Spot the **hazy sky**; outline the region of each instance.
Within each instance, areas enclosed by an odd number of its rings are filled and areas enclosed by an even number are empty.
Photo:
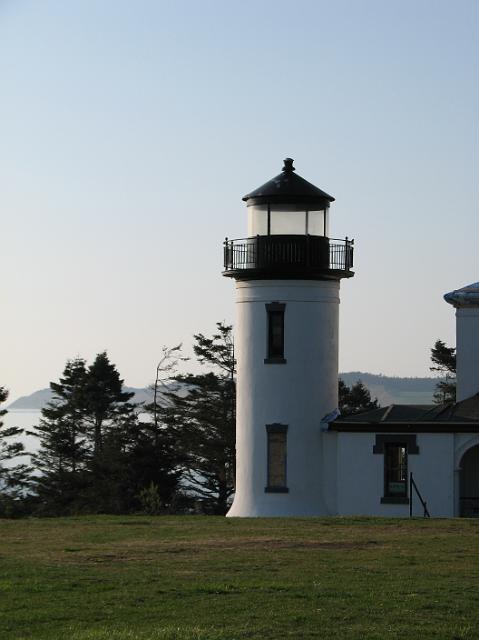
[[[11,398],[45,386],[60,375],[67,358],[81,355],[89,359],[105,348],[130,386],[150,384],[162,346],[183,341],[189,348],[193,332],[211,333],[217,320],[233,321],[233,283],[222,276],[222,238],[246,235],[246,214],[241,197],[278,173],[286,156],[294,157],[298,173],[337,198],[331,209],[331,236],[356,238],[356,277],[341,284],[340,369],[413,376],[428,375],[430,345],[439,337],[454,343],[454,310],[441,299],[444,292],[478,280],[479,8],[478,0],[300,0],[102,1],[0,0],[0,384],[11,389]]]

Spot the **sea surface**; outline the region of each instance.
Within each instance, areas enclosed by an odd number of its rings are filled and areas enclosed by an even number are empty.
[[[12,427],[18,427],[22,429],[26,432],[38,424],[41,418],[41,411],[37,410],[12,410],[8,411],[6,415],[2,418],[5,428]],[[10,464],[26,463],[30,463],[30,454],[35,453],[39,447],[39,441],[37,437],[25,433],[19,438],[14,438],[14,440],[19,440],[24,444],[27,455],[16,458],[14,462],[10,462]],[[148,419],[146,414],[140,414],[138,418]],[[4,463],[6,467],[9,463]]]
[[[12,427],[18,427],[26,431],[30,430],[33,426],[37,425],[41,416],[41,412],[37,410],[10,410],[2,419],[5,428]],[[27,455],[15,459],[15,461],[11,461],[10,464],[18,464],[18,462],[26,463],[30,463],[30,454],[35,453],[38,449],[39,445],[38,438],[25,433],[18,439],[24,444]],[[7,462],[4,466],[8,466]]]

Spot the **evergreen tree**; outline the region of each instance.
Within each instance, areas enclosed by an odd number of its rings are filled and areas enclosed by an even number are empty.
[[[339,379],[338,384],[339,409],[342,416],[347,416],[360,413],[378,408],[379,404],[376,397],[373,401],[369,391],[359,379],[358,381],[350,387],[345,384],[342,379]]]
[[[110,362],[106,352],[103,352],[97,355],[93,363],[88,369],[85,389],[87,416],[91,431],[90,436],[93,441],[93,452],[94,458],[99,458],[103,450],[106,436],[112,434],[123,423],[132,419],[135,415],[134,406],[129,402],[135,393],[122,391],[124,382],[120,377],[115,365]]]
[[[130,451],[129,480],[132,503],[149,512],[174,512],[185,500],[180,488],[181,465],[182,455],[176,441],[175,431],[168,428],[163,419],[166,407],[170,404],[165,395],[171,391],[171,380],[177,373],[179,362],[189,360],[181,355],[181,344],[171,348],[164,347],[156,369],[155,381],[152,386],[153,402],[143,407],[143,413],[150,419],[144,419],[138,423],[138,431],[133,445]]]
[[[17,427],[12,427],[6,428],[2,419],[6,414],[8,410],[0,408],[0,516],[13,515],[16,511],[17,503],[28,483],[28,472],[26,464],[15,465],[9,464],[5,466],[6,462],[10,463],[15,458],[24,453],[24,447],[22,443],[18,441],[14,441],[11,439],[21,435],[24,431]],[[8,392],[4,387],[0,387],[0,405],[6,401],[8,397]]]
[[[430,368],[430,370],[438,373],[443,379],[437,382],[435,391],[433,396],[435,404],[441,404],[456,401],[456,350],[452,347],[447,347],[443,341],[437,340],[431,350],[431,360],[433,364]]]
[[[169,430],[175,437],[182,459],[184,487],[198,499],[205,511],[217,514],[226,514],[230,498],[234,491],[235,435],[235,395],[236,391],[234,350],[232,338],[232,327],[217,322],[217,332],[211,337],[206,337],[202,334],[195,335],[194,352],[200,364],[212,368],[208,373],[175,376],[175,380],[181,384],[182,390],[166,394],[170,404],[163,410],[163,419]]]
[[[128,476],[127,471],[129,455],[138,432],[138,419],[135,405],[130,403],[133,393],[123,391],[124,382],[120,377],[115,365],[110,362],[106,352],[99,353],[87,371],[85,390],[85,417],[91,450],[91,459],[88,466],[90,482],[88,493],[88,501],[92,510],[99,512],[120,513],[128,510],[129,505]]]
[[[35,482],[41,512],[56,514],[68,514],[86,509],[84,491],[87,481],[87,467],[91,454],[87,436],[85,384],[88,377],[85,362],[81,357],[67,362],[59,382],[51,382],[50,387],[53,393],[53,399],[42,411],[42,418],[31,434],[39,437],[40,445],[38,453],[31,457],[38,473]]]
[[[122,391],[123,383],[115,366],[110,362],[106,353],[99,353],[89,368],[81,357],[68,362],[58,383],[51,382],[54,399],[42,411],[42,419],[32,433],[40,438],[40,450],[31,458],[40,473],[35,482],[41,511],[50,514],[66,514],[80,512],[121,512],[128,509],[128,457],[138,432],[136,409],[129,401],[133,394]]]
[[[128,447],[125,448],[124,497],[126,509],[135,511],[144,508],[146,503],[154,496],[158,507],[157,512],[175,512],[181,501],[181,494],[179,490],[181,471],[181,453],[177,444],[175,433],[164,425],[162,421],[158,421],[156,428],[154,421],[147,421],[143,420],[137,422]],[[144,413],[151,412],[149,406]],[[153,513],[151,509],[147,507],[148,512]]]

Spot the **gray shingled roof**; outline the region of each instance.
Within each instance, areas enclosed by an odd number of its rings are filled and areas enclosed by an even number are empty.
[[[468,423],[472,426],[476,424],[479,432],[479,393],[458,403],[449,403],[438,405],[393,405],[346,417],[340,417],[330,424],[330,430],[348,430],[349,425],[353,432],[358,426],[370,425],[382,430],[386,428],[407,425],[411,427],[415,424],[419,427],[421,425],[435,423],[442,432],[449,426]]]

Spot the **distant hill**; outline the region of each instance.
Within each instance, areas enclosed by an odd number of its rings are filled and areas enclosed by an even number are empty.
[[[27,396],[20,397],[8,406],[8,410],[23,410],[38,411],[42,409],[47,403],[51,401],[53,396],[51,391],[48,387],[47,389],[38,390]],[[128,392],[132,392],[135,394],[131,402],[140,403],[148,403],[152,401],[153,397],[153,392],[148,388],[140,388],[124,387],[124,391]]]
[[[349,387],[360,379],[370,391],[372,396],[377,398],[380,404],[384,406],[391,404],[430,404],[434,401],[432,397],[438,378],[389,377],[383,375],[357,371],[340,373],[340,376]],[[41,410],[52,398],[51,389],[41,389],[27,396],[20,397],[8,406],[8,410]],[[143,402],[147,403],[152,401],[152,391],[147,388],[139,388],[125,387],[126,392],[134,392],[133,402]]]
[[[373,374],[359,371],[355,372],[339,373],[346,385],[350,386],[359,380],[368,388],[373,398],[377,398],[381,406],[386,406],[392,404],[429,404],[433,403],[433,394],[439,378],[426,377],[422,378],[416,377],[390,377],[379,374]]]

